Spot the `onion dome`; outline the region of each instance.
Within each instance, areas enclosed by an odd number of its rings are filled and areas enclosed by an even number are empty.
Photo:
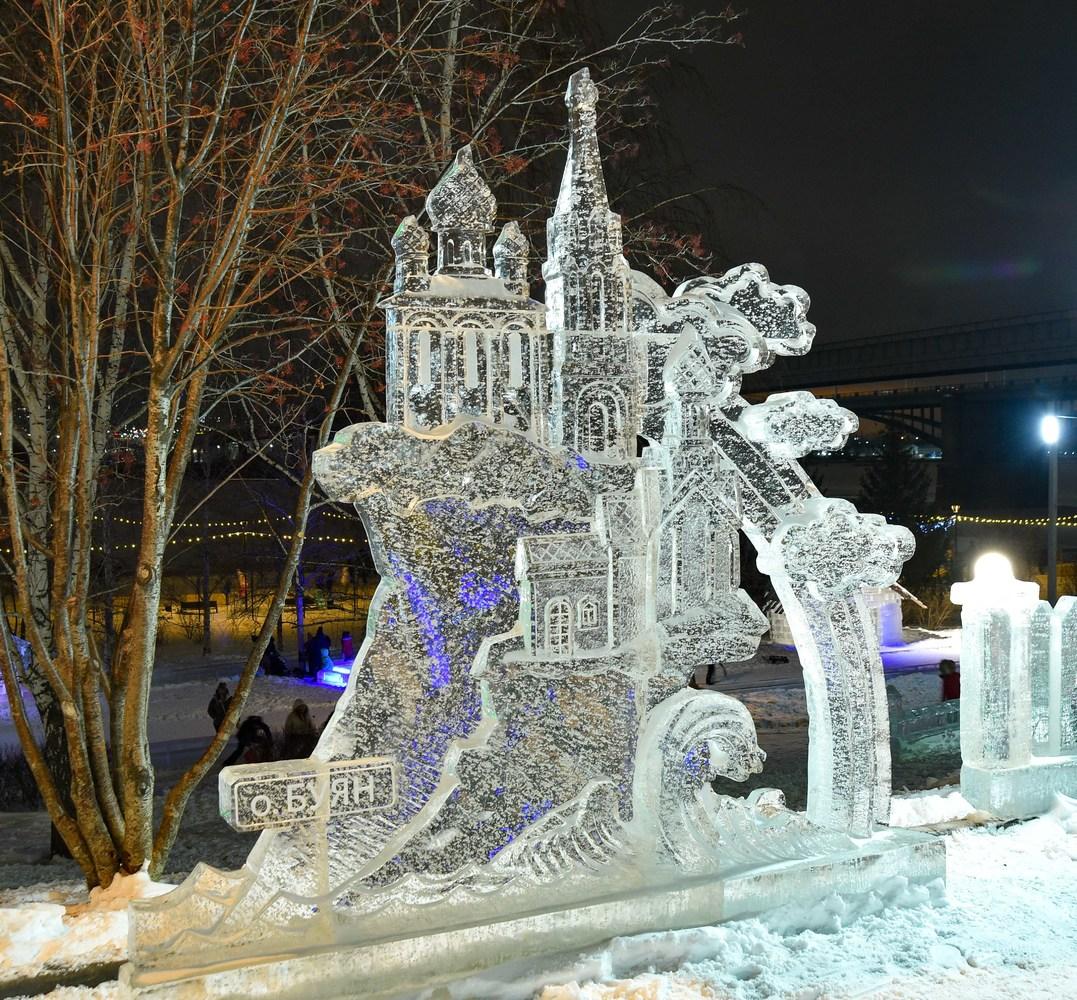
[[[452,164],[428,195],[426,202],[426,209],[434,231],[458,230],[487,232],[491,230],[496,211],[496,200],[475,166],[470,145],[465,145],[458,151]]]
[[[426,255],[429,251],[429,234],[418,222],[414,215],[409,215],[401,221],[391,239],[391,245],[397,256]]]
[[[504,259],[527,259],[530,255],[530,247],[517,222],[512,221],[505,224],[493,247],[494,262]]]

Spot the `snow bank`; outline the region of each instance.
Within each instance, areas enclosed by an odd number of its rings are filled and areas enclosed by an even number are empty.
[[[830,897],[813,907],[783,907],[757,918],[711,927],[619,940],[548,979],[540,1000],[686,1000],[761,1000],[778,997],[799,1000],[938,1000],[1028,1000],[1075,996],[1077,966],[1077,801],[1060,796],[1048,815],[1005,829],[961,829],[948,838],[948,888],[911,886],[902,879],[890,879],[863,895]],[[964,808],[951,790],[940,794],[909,797],[902,804],[908,818],[946,822]],[[481,994],[506,1000],[528,995],[506,990]]]
[[[41,892],[34,886],[26,890],[27,901],[20,902],[17,893],[5,893],[8,904],[0,908],[0,981],[25,978],[42,973],[122,960],[126,957],[128,924],[127,907],[130,900],[160,895],[171,890],[174,886],[153,882],[145,871],[126,876],[118,876],[107,889],[98,888],[91,891],[87,902],[70,904],[33,899]],[[62,898],[62,892],[54,891],[53,898]]]
[[[629,981],[621,981],[604,984],[589,984],[582,986],[575,983],[564,986],[547,988],[540,994],[541,1000],[719,1000],[728,994],[716,994],[712,988],[701,981],[672,976],[645,975]]]
[[[789,905],[754,918],[714,926],[620,938],[574,956],[505,966],[437,991],[438,1000],[532,1000],[843,1000],[869,997],[873,1000],[1025,1000],[1073,997],[1077,970],[1077,800],[1060,797],[1046,816],[1007,828],[963,828],[948,836],[948,885],[916,886],[899,877],[882,881],[866,894],[830,895],[813,906]],[[0,909],[0,978],[11,977],[13,964],[59,967],[124,958],[127,915],[121,908],[129,898],[169,890],[140,874],[124,880],[81,905],[58,905],[42,887],[24,892],[21,905]],[[954,788],[901,798],[897,807],[910,819],[946,822],[964,808]],[[51,1000],[112,996],[107,985],[91,992],[55,991]]]
[[[953,785],[940,788],[892,796],[889,826],[908,828],[939,825],[971,818],[987,818],[986,814],[978,812],[961,794],[959,789]]]

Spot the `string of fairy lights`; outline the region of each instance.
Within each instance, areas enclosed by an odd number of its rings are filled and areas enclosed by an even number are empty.
[[[272,522],[292,522],[292,518],[286,514],[273,517],[265,516],[255,520],[218,520],[199,523],[193,530],[201,531],[211,529],[209,534],[184,534],[168,539],[167,544],[172,546],[200,544],[204,542],[243,539],[274,539],[289,543],[293,536],[290,532],[272,530]],[[354,546],[365,546],[365,537],[343,536],[306,533],[306,540],[313,544],[329,543]],[[113,523],[137,527],[142,524],[142,520],[112,514],[108,519]],[[317,516],[348,522],[353,525],[358,525],[358,519],[334,512],[322,511]],[[118,542],[108,545],[108,551],[137,550],[140,542]],[[10,555],[11,549],[7,546],[0,548],[0,554]],[[105,551],[101,545],[94,545],[90,548],[95,552]],[[96,522],[104,520],[103,515],[95,515]],[[213,531],[212,529],[231,529]]]
[[[917,520],[919,527],[924,531],[947,530],[960,524],[1042,528],[1050,524],[1048,517],[1031,517],[1017,518],[980,515],[953,514],[928,516]],[[1060,515],[1056,521],[1059,528],[1077,527],[1077,514]]]
[[[289,522],[294,519],[289,515],[278,515],[272,518],[267,515],[255,519],[229,520],[215,520],[206,522],[207,526],[213,528],[238,528],[245,529],[252,525],[265,525],[274,521],[283,522]],[[358,523],[358,518],[331,511],[320,511],[314,516],[328,518],[347,522],[353,524]],[[142,519],[125,517],[117,515],[110,515],[108,519],[113,523],[137,526],[142,524]],[[95,515],[95,520],[104,520],[104,515]]]
[[[956,524],[989,525],[1027,527],[1046,527],[1049,522],[1047,517],[1029,517],[1019,518],[982,515],[951,514],[947,515],[926,515],[917,519],[918,524],[926,530],[951,527]],[[236,530],[209,537],[231,537],[244,534],[254,534],[264,537],[277,536],[275,532],[258,531],[257,525],[264,527],[272,521],[289,522],[293,519],[287,515],[264,517],[254,520],[216,520],[207,522],[204,526],[211,528]],[[358,519],[334,512],[320,512],[317,516],[356,524]],[[1059,527],[1077,527],[1077,513],[1058,516],[1057,523]],[[143,523],[139,519],[111,516],[112,523],[137,526]],[[326,537],[325,541],[350,541],[353,539],[339,539]]]
[[[291,522],[292,518],[286,514],[272,517],[266,516],[253,520],[247,519],[215,520],[198,524],[198,530],[210,529],[208,534],[187,534],[169,539],[168,545],[191,545],[240,539],[275,539],[286,542],[292,539],[292,533],[272,530],[272,522]],[[923,532],[951,530],[958,525],[973,525],[1030,528],[1046,528],[1050,521],[1045,517],[1028,517],[1020,518],[962,514],[932,515],[917,519],[918,525]],[[313,544],[326,543],[356,546],[365,545],[365,538],[325,534],[307,535],[307,540]],[[359,519],[331,511],[321,511],[318,516],[357,525]],[[1058,516],[1056,524],[1060,528],[1077,528],[1077,513]],[[112,514],[109,519],[112,523],[138,527],[142,520]],[[109,551],[134,550],[140,546],[138,542],[120,542],[109,545]],[[92,551],[103,551],[102,546],[94,545]],[[94,520],[104,520],[99,514]],[[0,551],[10,553],[9,547]]]

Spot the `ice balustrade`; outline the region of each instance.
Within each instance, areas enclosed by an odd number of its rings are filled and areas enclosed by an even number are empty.
[[[1006,557],[992,553],[979,558],[971,581],[952,586],[952,601],[962,607],[962,642],[961,743],[963,792],[972,804],[1001,816],[1028,816],[1048,807],[1055,792],[1077,795],[1077,597],[1061,597],[1054,607],[1038,598],[1038,584],[1016,580]]]
[[[359,509],[380,576],[364,641],[340,701],[310,761],[225,768],[220,784],[222,814],[239,829],[263,829],[244,868],[230,873],[201,866],[168,897],[133,907],[128,988],[145,993],[194,974],[217,977],[212,994],[242,996],[252,983],[235,970],[270,961],[287,996],[336,995],[361,976],[369,996],[425,985],[456,970],[637,931],[707,922],[846,886],[859,888],[870,873],[936,877],[944,864],[937,844],[885,828],[891,792],[887,706],[874,628],[861,590],[893,583],[913,548],[909,532],[819,493],[795,460],[818,448],[836,449],[857,425],[853,414],[806,392],[784,393],[752,406],[739,395],[742,380],[780,355],[804,355],[815,335],[804,290],[775,284],[758,263],[686,282],[671,295],[622,256],[620,218],[609,209],[595,130],[597,87],[582,70],[568,84],[569,152],[560,192],[547,226],[546,304],[529,298],[527,242],[514,222],[505,225],[486,267],[497,204],[465,146],[426,200],[438,253],[431,273],[429,235],[411,215],[392,238],[398,262],[393,292],[386,299],[387,421],[346,427],[313,460],[325,494]],[[791,812],[774,789],[739,798],[716,795],[710,783],[718,774],[741,781],[765,766],[752,718],[738,699],[686,686],[697,665],[752,657],[767,621],[740,585],[740,533],[748,536],[786,609],[803,668],[810,719],[807,812]]]

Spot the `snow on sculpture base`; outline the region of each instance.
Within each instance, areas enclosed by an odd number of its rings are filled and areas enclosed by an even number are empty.
[[[994,816],[1002,818],[1023,818],[1041,814],[1050,809],[1057,793],[1077,799],[1077,757],[1037,757],[1023,766],[999,768],[985,768],[963,763],[961,770],[961,793],[970,804]]]
[[[920,885],[945,877],[945,841],[909,830],[892,829],[855,843],[845,852],[754,867],[719,878],[694,879],[643,891],[613,893],[577,907],[544,910],[500,922],[466,924],[419,937],[399,936],[362,945],[341,945],[308,937],[303,948],[246,962],[229,962],[197,969],[139,969],[129,963],[121,972],[122,993],[130,997],[159,997],[171,1000],[238,1000],[264,995],[284,1000],[323,1000],[356,996],[359,982],[364,1000],[392,1000],[428,990],[514,962],[577,952],[619,936],[711,925],[749,916],[789,903],[811,904],[832,893],[861,893],[896,875]]]

